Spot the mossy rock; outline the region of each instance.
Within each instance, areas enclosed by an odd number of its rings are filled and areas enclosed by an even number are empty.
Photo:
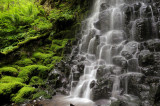
[[[63,52],[66,45],[68,41],[68,39],[64,39],[62,40],[54,40],[52,41],[51,50],[53,50],[56,54],[61,56],[62,54],[63,56]]]
[[[18,77],[22,78],[24,81],[24,82],[28,82],[32,76],[38,76],[43,79],[47,78],[49,72],[49,68],[45,66],[41,65],[29,65],[31,66],[22,67],[22,69],[19,74]]]
[[[14,64],[21,66],[27,66],[33,64],[33,61],[29,58],[25,58],[23,59],[18,61]]]
[[[13,102],[18,103],[24,102],[26,99],[30,98],[35,91],[35,88],[31,87],[24,87],[20,89],[16,95],[15,93],[15,95],[12,99]]]
[[[51,70],[54,68],[55,64],[61,61],[63,57],[58,56],[54,56],[53,58],[52,56],[52,60],[51,64],[49,64],[46,66],[50,68],[48,69]]]
[[[53,97],[51,95],[47,94],[47,92],[40,90],[41,91],[36,91],[38,92],[34,94],[32,98],[32,99],[36,99],[42,96],[43,97],[46,99],[51,99]]]
[[[18,75],[18,70],[16,68],[10,67],[2,67],[4,68],[0,68],[0,73],[3,75],[16,76]]]
[[[113,101],[110,106],[120,106],[120,101]]]
[[[37,52],[33,54],[33,57],[37,60],[35,61],[39,61],[37,62],[44,65],[50,64],[52,60],[52,58],[54,54],[55,53],[45,53]]]
[[[47,54],[39,52],[37,52],[33,54],[33,57],[37,59],[41,59],[44,60],[48,58],[50,58],[54,55],[52,54]]]
[[[30,80],[29,85],[33,86],[36,85],[40,85],[44,84],[44,82],[41,78],[37,76],[33,76]]]
[[[15,77],[9,76],[5,76],[0,79],[0,83],[8,83],[21,82],[22,84],[23,80],[23,79]]]
[[[13,82],[11,83],[0,83],[0,97],[1,103],[0,104],[7,103],[5,102],[10,102],[10,101],[12,94],[14,94],[18,92],[19,90],[20,89],[25,86],[25,84],[18,82]]]

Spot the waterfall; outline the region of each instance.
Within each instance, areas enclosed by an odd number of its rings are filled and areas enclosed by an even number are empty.
[[[140,78],[144,75],[140,71],[137,55],[139,51],[139,44],[137,40],[138,39],[142,40],[136,36],[141,34],[141,32],[138,32],[137,27],[138,23],[142,21],[145,17],[145,12],[147,8],[146,0],[96,0],[93,9],[91,16],[87,19],[85,21],[86,26],[82,31],[83,36],[79,45],[79,51],[78,56],[79,58],[83,57],[86,60],[81,61],[84,65],[84,69],[78,80],[74,80],[74,71],[72,71],[72,78],[70,96],[72,98],[86,99],[87,100],[96,101],[102,99],[102,102],[97,101],[98,105],[107,106],[111,105],[114,102],[118,100],[123,101],[129,106],[139,106],[139,102],[138,97],[130,93],[129,87],[129,82],[133,76],[135,78]],[[155,23],[153,11],[151,6],[148,7],[151,9],[151,20]],[[102,89],[99,92],[98,89]],[[104,81],[100,80],[104,79]],[[74,87],[73,85],[74,82]]]
[[[137,45],[132,45],[135,43],[131,44],[127,49],[127,46],[122,44],[122,42],[126,40],[124,28],[124,20],[125,16],[123,11],[122,10],[122,6],[126,3],[122,0],[110,0],[109,3],[110,7],[109,7],[104,10],[100,9],[102,5],[103,4],[107,3],[106,0],[96,0],[93,13],[87,20],[87,28],[86,28],[88,32],[83,36],[82,41],[80,45],[80,51],[79,55],[81,56],[85,56],[90,63],[89,65],[85,65],[85,67],[89,67],[87,72],[84,72],[84,73],[80,78],[76,87],[71,90],[70,96],[77,98],[75,97],[90,99],[92,100],[91,96],[92,94],[92,90],[90,87],[92,81],[97,81],[96,74],[99,67],[102,66],[102,60],[106,68],[108,65],[114,65],[115,69],[122,69],[116,67],[120,67],[112,62],[112,59],[117,56],[121,57],[121,51],[125,50],[130,52],[134,55],[134,48],[137,48]],[[125,73],[117,72],[122,70],[116,70],[114,77],[112,95],[111,97],[113,97],[117,98],[120,94],[120,78],[119,80],[120,75]],[[100,24],[105,27],[102,29],[106,29],[103,32],[95,27],[94,23],[98,21],[102,21]],[[117,48],[115,55],[112,54],[113,50],[111,49],[115,46],[117,46],[120,45],[124,46],[124,48],[120,50]],[[99,44],[100,45],[95,45],[96,36],[100,38]],[[101,13],[103,16],[104,12],[104,16],[99,20]],[[87,57],[90,56],[92,55],[95,59]],[[93,52],[98,51],[98,52],[99,56],[96,55],[97,52]],[[132,52],[132,47],[131,49],[130,47],[134,46]],[[105,14],[110,14],[106,17]],[[105,18],[107,19],[110,18],[106,22]],[[94,33],[90,32],[94,30]],[[109,29],[106,27],[109,26]],[[99,46],[99,51],[98,50],[98,47]],[[126,85],[124,86],[127,86],[127,82]],[[95,34],[100,34],[98,35]]]

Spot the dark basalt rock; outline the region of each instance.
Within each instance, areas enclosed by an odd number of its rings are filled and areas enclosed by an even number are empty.
[[[153,66],[149,66],[145,67],[141,67],[141,71],[144,75],[149,76],[155,75],[156,74]]]
[[[135,3],[134,6],[134,10],[137,11],[140,9],[141,5],[141,3]]]
[[[96,21],[98,22],[94,23],[95,28],[99,29],[100,30],[101,29],[100,22],[101,21]]]
[[[128,71],[131,72],[139,72],[139,68],[138,65],[139,67],[138,59],[131,59],[129,60],[128,61]]]
[[[93,88],[96,84],[97,83],[93,80],[90,85],[90,88]]]
[[[94,101],[101,99],[109,99],[107,98],[111,96],[112,87],[113,83],[113,79],[111,78],[109,74],[104,74],[106,75],[101,76],[100,80],[99,78],[98,80],[94,87],[93,86],[92,93],[92,97]]]
[[[149,40],[145,42],[147,44],[145,45],[150,51],[155,52],[155,51],[158,52],[160,51],[160,40],[158,39],[153,39]]]
[[[152,23],[150,19],[138,19],[136,25],[136,34],[135,39],[138,41],[142,41],[147,40],[151,38],[152,31],[152,27],[151,23]]]
[[[125,45],[125,49],[131,54],[135,54],[137,52],[138,46],[139,46],[137,42],[131,41],[133,42],[129,42]]]
[[[148,50],[144,50],[140,52],[139,57],[139,61],[140,65],[144,66],[153,65],[154,63],[154,57],[152,53]]]
[[[131,54],[127,51],[123,51],[122,50],[121,55],[124,56],[127,60],[132,58],[133,57],[132,54]]]
[[[110,29],[110,12],[106,10],[104,11],[102,11],[99,16],[100,23],[99,21],[100,25],[100,29],[102,33],[102,34],[107,32],[105,31]]]
[[[82,62],[78,64],[77,66],[77,70],[80,74],[84,74],[83,73],[85,67],[84,62],[83,64]]]
[[[118,55],[122,50],[124,47],[125,46],[121,45],[116,46],[118,45],[113,45],[111,49],[111,52],[112,56]]]
[[[124,68],[128,67],[127,66],[127,62],[125,58],[121,56],[117,56],[113,57],[113,64],[120,66]]]
[[[106,9],[110,7],[107,3],[102,3],[101,6],[100,11],[106,10]]]
[[[98,79],[107,74],[109,75],[113,69],[113,66],[108,67],[103,66],[99,67],[99,69],[97,71],[96,78]]]
[[[74,106],[76,105],[70,104],[70,106]]]
[[[158,106],[159,103],[160,105],[160,85],[159,85],[155,95],[155,98],[154,103],[158,105],[156,106]]]
[[[74,72],[73,73],[73,79],[74,81],[78,81],[80,77],[80,72],[76,71]]]

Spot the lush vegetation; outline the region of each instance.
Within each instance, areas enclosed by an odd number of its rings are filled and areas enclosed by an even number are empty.
[[[79,16],[80,12],[88,13],[83,11],[85,9],[80,9],[80,5],[77,5],[77,0],[65,0],[62,2],[61,0],[55,1],[50,1],[50,3],[44,3],[48,0],[0,0],[0,61],[0,97],[1,103],[9,103],[13,102],[16,103],[20,103],[29,100],[35,99],[41,96],[45,98],[51,98],[52,95],[48,94],[44,89],[49,89],[47,84],[46,86],[47,77],[50,72],[55,66],[56,63],[61,61],[64,57],[66,44],[75,40],[74,35],[79,27],[80,25],[79,23],[82,18],[83,20],[83,15]]]

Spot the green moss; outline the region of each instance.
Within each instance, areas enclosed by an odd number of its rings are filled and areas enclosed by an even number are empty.
[[[68,39],[63,39],[65,40],[53,40],[52,43],[51,49],[56,53],[59,55],[62,55],[63,51],[63,50],[65,46],[68,41]]]
[[[46,64],[51,64],[53,55],[55,54],[53,53],[45,53],[37,52],[33,54],[33,57],[37,59],[35,60],[39,63],[38,64],[48,65]],[[49,51],[48,49],[47,51]]]
[[[0,68],[0,74],[1,72],[3,76],[4,75],[17,76],[18,74],[18,70],[12,67],[2,67],[4,68]]]
[[[20,60],[15,63],[16,64],[20,66],[25,66],[33,64],[32,60],[30,58],[26,58],[21,60]]]
[[[39,59],[46,60],[44,59],[50,58],[54,55],[52,54],[47,54],[39,52],[37,52],[33,54],[33,57]]]
[[[46,78],[49,72],[49,68],[45,66],[41,65],[29,65],[31,66],[22,67],[22,69],[18,76],[19,77],[23,79],[25,81],[23,82],[28,82],[29,80],[32,76],[36,76],[36,75],[42,78]]]
[[[29,84],[30,85],[40,85],[44,83],[42,79],[37,76],[33,76],[30,81]]]
[[[6,97],[10,98],[11,94],[15,93],[24,86],[26,85],[19,82],[13,82],[11,83],[0,83],[0,98],[2,98],[2,99]]]
[[[24,102],[26,98],[27,99],[35,92],[35,88],[31,87],[25,87],[21,88],[18,92],[15,97],[12,98],[12,101],[16,103]]]
[[[55,56],[51,58],[53,59],[52,60],[51,64],[46,65],[50,68],[48,69],[51,70],[53,69],[55,64],[61,61],[63,57]]]
[[[39,18],[35,20],[33,24],[31,24],[33,28],[34,26],[34,29],[38,31],[42,30],[46,30],[52,28],[52,23],[44,17],[39,17]]]
[[[60,20],[64,19],[69,20],[74,18],[74,14],[73,16],[72,11],[66,10],[61,11],[61,10],[55,8],[54,10],[53,8],[49,16],[50,21],[51,20],[55,20],[55,21],[59,19]]]
[[[7,76],[5,76],[0,79],[0,83],[10,83],[19,82],[23,82],[23,79],[15,77]]]
[[[120,106],[121,104],[121,103],[118,99],[117,101],[113,101],[110,106]]]
[[[42,96],[46,99],[51,99],[52,97],[52,96],[48,94],[44,91],[40,90],[42,91],[38,91],[38,92],[34,94],[32,99],[36,99],[40,97],[41,96]]]
[[[56,56],[54,56],[53,59],[52,64],[54,64],[61,61],[62,59],[62,57]]]

